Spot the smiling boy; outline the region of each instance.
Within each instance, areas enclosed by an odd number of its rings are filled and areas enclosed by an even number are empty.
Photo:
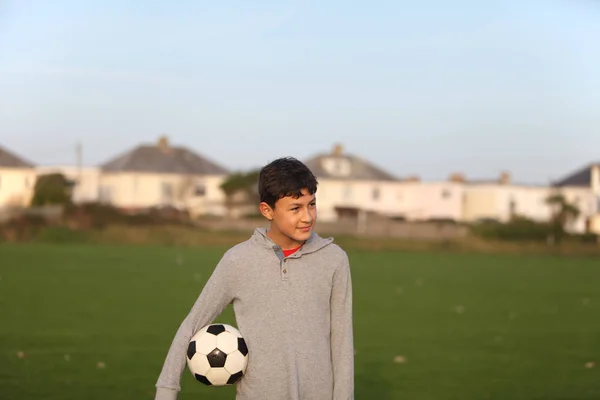
[[[269,229],[257,228],[249,239],[229,249],[219,262],[189,313],[180,326],[171,345],[157,383],[156,400],[175,400],[180,390],[180,379],[186,364],[186,351],[190,338],[202,327],[213,322],[228,304],[232,303],[238,328],[245,339],[249,350],[249,359],[246,374],[237,384],[236,400],[354,400],[354,362],[351,273],[347,254],[329,238],[323,238],[313,231],[317,218],[316,194],[318,182],[310,170],[300,161],[289,157],[275,160],[262,168],[259,177],[260,213],[271,222]]]

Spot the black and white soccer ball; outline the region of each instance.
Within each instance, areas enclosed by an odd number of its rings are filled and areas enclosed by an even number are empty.
[[[187,353],[187,361],[188,367],[195,378],[206,385],[211,386],[219,386],[234,385],[242,378],[245,373],[248,361],[248,350],[245,340],[237,329],[227,324],[210,324],[199,330],[190,340]]]

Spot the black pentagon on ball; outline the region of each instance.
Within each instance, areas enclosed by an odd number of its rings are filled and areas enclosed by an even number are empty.
[[[195,379],[202,383],[209,386],[212,386],[212,383],[204,376],[199,374],[195,374]]]
[[[245,340],[242,338],[238,338],[238,349],[243,356],[246,356],[248,353],[248,349]]]
[[[211,367],[216,368],[221,368],[225,366],[227,356],[224,352],[217,348],[216,348],[207,355],[207,358],[209,363]]]
[[[188,359],[190,359],[191,361],[192,357],[196,354],[196,343],[195,341],[191,341],[188,346],[187,355]]]
[[[234,384],[238,382],[243,376],[243,372],[239,372],[231,375],[227,382],[228,385]]]
[[[217,335],[218,335],[226,330],[224,326],[219,324],[214,324],[216,325],[211,325],[207,328],[207,332],[212,334],[216,336]]]

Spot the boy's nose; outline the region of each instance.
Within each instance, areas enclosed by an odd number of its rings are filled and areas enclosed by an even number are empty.
[[[302,222],[307,223],[312,223],[313,217],[311,212],[309,211],[311,210],[305,210],[305,211],[302,216]]]

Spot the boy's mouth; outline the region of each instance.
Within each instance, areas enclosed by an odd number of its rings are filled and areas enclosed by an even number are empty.
[[[311,230],[312,226],[312,225],[307,227],[303,227],[297,228],[301,231],[304,232],[309,232]]]

